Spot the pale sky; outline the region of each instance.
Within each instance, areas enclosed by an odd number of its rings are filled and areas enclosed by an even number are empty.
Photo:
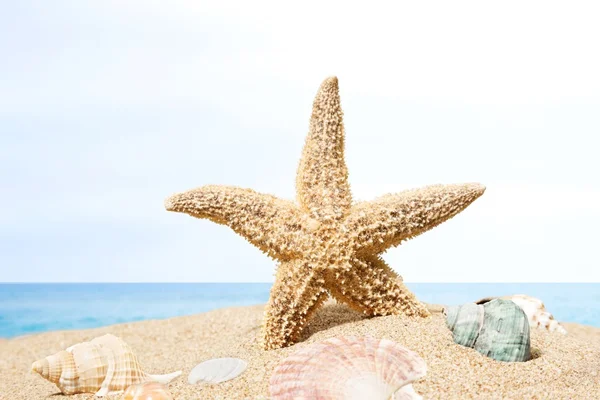
[[[485,194],[457,217],[385,254],[384,259],[409,282],[599,282],[600,164],[598,157],[600,126],[600,6],[598,2],[516,1],[492,2],[379,2],[377,6],[345,2],[177,1],[20,1],[0,4],[0,281],[81,281],[272,282],[276,263],[224,226],[163,210],[163,200],[171,194],[207,184],[235,185],[294,199],[295,174],[308,126],[313,97],[324,77],[338,75],[346,130],[346,156],[354,198],[360,200],[436,183],[482,182],[488,188]]]

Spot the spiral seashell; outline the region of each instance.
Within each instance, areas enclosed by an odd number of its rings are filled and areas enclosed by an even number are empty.
[[[522,309],[514,301],[499,299],[495,299],[482,305],[471,303],[458,306],[446,307],[445,312],[447,325],[453,333],[455,343],[472,348],[484,355],[499,361],[526,361],[530,359],[530,329],[527,317]]]
[[[563,334],[567,333],[566,329],[556,320],[555,320],[553,315],[547,311],[543,303],[540,299],[522,294],[513,295],[498,297],[489,297],[478,300],[475,304],[483,304],[497,298],[511,300],[521,307],[527,316],[530,326],[533,328],[545,329],[550,332],[557,332]]]
[[[144,382],[146,383],[135,384],[129,387],[125,392],[121,400],[173,400],[173,396],[167,389],[164,385],[156,382]]]
[[[108,334],[89,341],[77,344],[55,354],[33,363],[32,369],[44,378],[53,383],[65,394],[88,393],[94,393],[98,396],[103,396],[116,392],[122,391],[133,384],[149,381],[155,381],[166,384],[183,372],[179,371],[165,375],[150,375],[142,371],[136,357],[128,345],[118,337]]]
[[[281,362],[276,368],[270,380],[270,392],[273,400],[294,399],[298,398],[328,400],[340,399],[353,400],[365,399],[374,400],[403,399],[422,399],[414,390],[410,383],[426,375],[426,363],[417,354],[389,340],[383,339],[347,337],[338,337],[304,347]]]

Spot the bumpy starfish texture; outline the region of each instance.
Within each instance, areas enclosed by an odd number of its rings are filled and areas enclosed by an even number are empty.
[[[401,278],[379,256],[387,250],[436,226],[462,211],[486,190],[481,184],[437,185],[383,196],[373,201],[353,204],[344,157],[344,132],[337,77],[330,77],[323,82],[314,100],[310,126],[297,173],[297,203],[247,189],[209,185],[171,196],[165,202],[166,210],[184,213],[228,226],[279,263],[265,314],[264,329],[264,343],[266,350],[288,346],[299,340],[302,331],[313,314],[330,296],[369,316],[398,314],[426,317],[431,314],[404,285]]]

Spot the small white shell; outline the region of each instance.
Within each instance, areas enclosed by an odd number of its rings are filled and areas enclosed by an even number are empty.
[[[347,337],[338,337],[304,347],[281,362],[272,375],[270,382],[270,392],[273,400],[304,398],[325,400],[344,399],[351,400],[367,399],[371,400],[408,399],[422,399],[414,390],[410,383],[426,375],[426,364],[417,354],[389,340],[383,339]]]
[[[191,384],[195,384],[201,382],[214,384],[224,382],[232,379],[238,376],[247,369],[247,362],[237,358],[219,358],[205,361],[193,368],[188,377],[188,382]]]

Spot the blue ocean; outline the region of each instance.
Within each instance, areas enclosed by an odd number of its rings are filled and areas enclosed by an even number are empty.
[[[10,337],[48,331],[99,327],[113,324],[194,314],[225,307],[252,305],[264,303],[268,300],[271,283],[110,283],[66,284],[0,284],[0,337]],[[506,283],[456,283],[406,283],[420,300],[430,303],[454,305],[474,301],[482,297],[515,294],[525,294],[542,299],[550,312],[560,321],[573,322],[600,327],[600,283],[588,284]]]

